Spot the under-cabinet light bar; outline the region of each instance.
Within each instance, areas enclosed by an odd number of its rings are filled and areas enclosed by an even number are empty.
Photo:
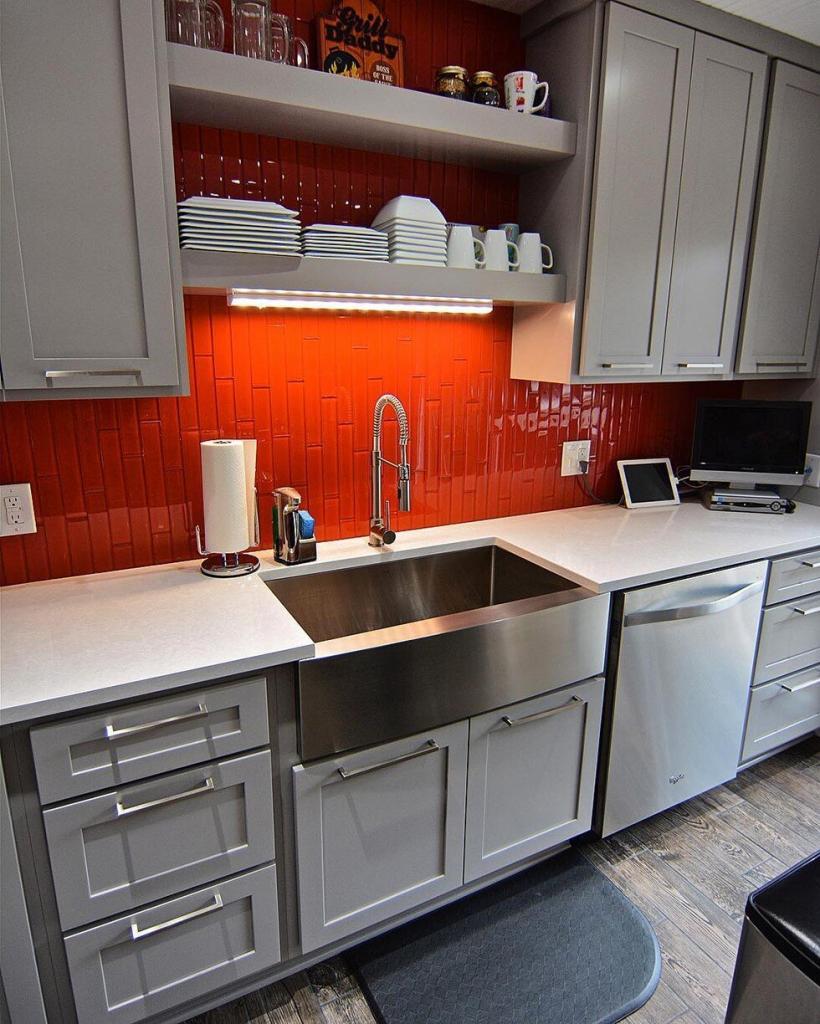
[[[384,295],[365,293],[276,290],[232,289],[227,297],[229,306],[258,308],[334,310],[340,311],[376,312],[432,313],[466,315],[487,315],[493,311],[493,300],[482,298],[457,298],[405,295]]]

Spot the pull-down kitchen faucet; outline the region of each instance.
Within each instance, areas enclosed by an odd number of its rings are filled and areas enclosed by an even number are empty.
[[[407,452],[409,440],[409,426],[406,411],[398,398],[388,392],[378,399],[375,406],[373,424],[373,444],[371,456],[371,512],[369,542],[371,546],[378,547],[394,543],[396,535],[390,524],[390,501],[385,502],[384,514],[382,508],[382,463],[395,467],[398,474],[398,488],[397,492],[400,511],[410,511],[410,469]],[[388,404],[394,409],[399,425],[399,464],[395,463],[383,457],[381,450],[383,413]]]

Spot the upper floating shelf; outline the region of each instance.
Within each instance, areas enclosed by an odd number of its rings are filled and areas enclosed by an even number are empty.
[[[574,155],[577,125],[555,119],[513,113],[411,90],[391,87],[179,44],[168,44],[171,110],[174,120],[320,143],[506,171],[519,171]]]

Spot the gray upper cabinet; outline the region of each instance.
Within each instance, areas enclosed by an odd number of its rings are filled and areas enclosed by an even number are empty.
[[[710,36],[698,34],[695,42],[665,339],[663,351],[663,375],[685,376],[730,375],[739,324],[745,265],[752,216],[754,189],[764,112],[767,59],[764,55]]]
[[[758,201],[737,370],[744,374],[810,374],[814,369],[820,323],[820,189],[817,182],[820,163],[820,75],[778,60],[775,67]]]
[[[463,883],[464,815],[466,788],[468,724],[462,722],[374,748],[293,768],[298,870],[298,893],[302,951],[306,953],[438,897]]]
[[[1,54],[3,119],[0,158],[2,165],[2,312],[0,320],[0,361],[5,398],[122,393],[178,394],[185,379],[184,319],[182,314],[175,226],[170,121],[162,2],[149,0],[87,0],[82,5],[3,0]]]
[[[686,123],[687,103],[695,35],[692,30],[614,3],[608,5],[604,47],[603,70],[580,373],[589,376],[643,376],[660,374]]]

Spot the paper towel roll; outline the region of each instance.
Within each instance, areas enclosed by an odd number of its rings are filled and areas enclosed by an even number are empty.
[[[252,545],[254,537],[253,525],[255,512],[254,487],[256,452],[256,441],[220,439],[201,443],[205,545],[209,552],[229,553],[243,551]]]

